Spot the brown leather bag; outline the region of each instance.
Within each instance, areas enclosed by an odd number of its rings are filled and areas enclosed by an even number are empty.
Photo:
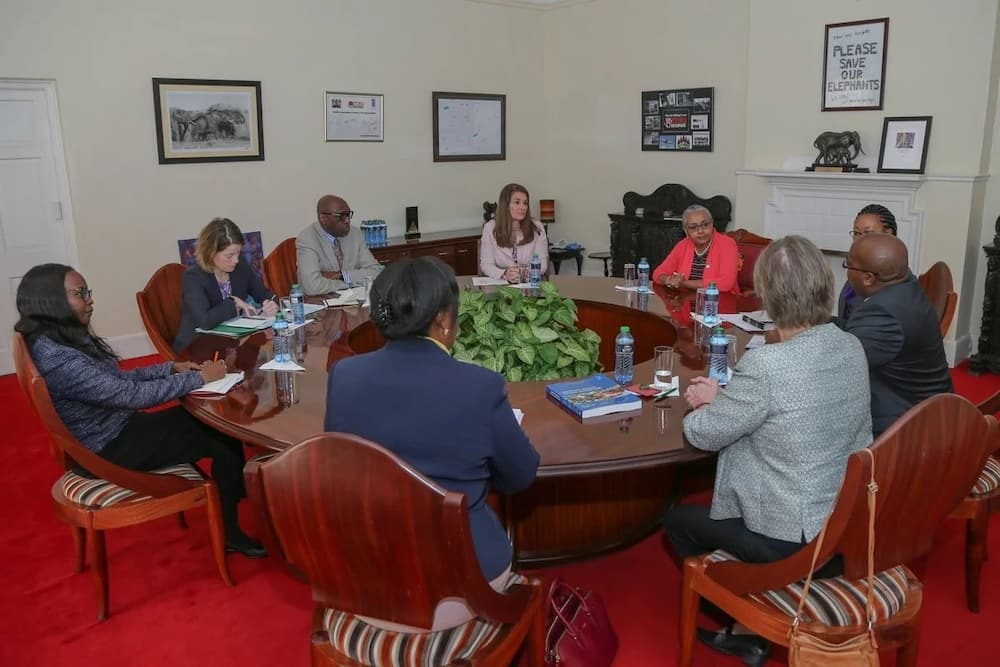
[[[545,664],[563,667],[609,667],[617,652],[619,642],[603,603],[595,593],[571,587],[560,578],[555,578],[551,584],[548,597]]]
[[[879,667],[878,647],[873,630],[874,542],[874,529],[876,496],[878,488],[874,478],[874,457],[870,449],[865,449],[871,460],[871,476],[868,488],[869,524],[868,547],[868,590],[866,598],[866,616],[869,620],[866,631],[841,643],[835,644],[816,637],[799,627],[802,612],[808,593],[817,558],[822,546],[826,528],[821,531],[814,552],[810,573],[807,577],[797,611],[789,634],[788,663],[790,667]]]

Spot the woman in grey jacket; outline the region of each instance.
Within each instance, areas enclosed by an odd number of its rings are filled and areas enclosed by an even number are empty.
[[[830,322],[834,300],[832,272],[819,249],[804,237],[790,236],[772,242],[759,257],[754,272],[754,286],[777,329],[778,342],[747,352],[736,366],[730,383],[722,390],[714,380],[695,378],[684,395],[693,410],[684,420],[684,433],[694,448],[719,452],[712,507],[682,505],[667,510],[664,520],[666,535],[678,557],[685,558],[721,549],[746,562],[771,562],[790,556],[818,534],[833,506],[844,475],[848,455],[872,442],[867,360],[859,341]],[[729,644],[730,634],[699,634],[717,648],[749,657]]]
[[[16,300],[20,318],[14,328],[25,337],[35,365],[45,380],[55,408],[67,429],[87,448],[113,463],[132,469],[147,471],[209,457],[213,460],[212,475],[218,486],[227,548],[253,558],[266,555],[261,546],[243,533],[237,521],[237,504],[243,492],[242,481],[243,456],[240,443],[205,426],[180,406],[154,412],[139,411],[176,399],[226,374],[224,362],[169,362],[126,371],[119,369],[117,356],[106,342],[89,328],[93,310],[92,292],[83,277],[69,266],[45,263],[26,272],[19,286]]]

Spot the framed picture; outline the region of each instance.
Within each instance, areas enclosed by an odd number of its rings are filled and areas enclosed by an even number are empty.
[[[878,166],[878,173],[902,173],[923,174],[925,169],[932,116],[917,116],[913,117],[885,117]]]
[[[642,116],[642,139],[641,150],[646,151],[662,151],[709,152],[713,150],[714,88],[709,87],[646,91],[641,92]]]
[[[450,93],[434,91],[432,95],[433,111],[433,158],[434,162],[461,161],[506,160],[505,127],[505,116],[506,96],[497,94]]]
[[[363,141],[380,142],[384,140],[383,131],[383,96],[379,94],[355,93],[342,93],[326,91],[325,98],[326,141]]]
[[[260,81],[152,78],[159,164],[241,161],[264,161]]]
[[[823,81],[822,88],[822,111],[865,110],[879,110],[883,109],[887,43],[889,18],[830,24],[825,25]]]

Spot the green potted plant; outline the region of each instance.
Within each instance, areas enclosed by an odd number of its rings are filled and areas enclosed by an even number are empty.
[[[492,291],[463,291],[460,296],[459,321],[460,331],[453,348],[455,358],[477,364],[500,373],[510,382],[544,380],[586,376],[597,370],[600,336],[590,329],[580,330],[577,326],[577,309],[574,300],[561,297],[553,283],[543,282],[536,296],[526,296],[520,288],[502,287]]]

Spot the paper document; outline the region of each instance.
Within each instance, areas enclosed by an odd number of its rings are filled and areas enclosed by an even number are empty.
[[[722,320],[739,328],[746,332],[755,333],[762,332],[766,329],[757,326],[744,320],[741,314],[726,314],[720,316]]]
[[[494,279],[490,277],[480,276],[475,276],[472,280],[473,286],[506,286],[508,282],[502,279]]]
[[[350,288],[339,292],[337,297],[325,300],[325,305],[331,307],[336,307],[352,305],[361,305],[369,303],[365,300],[364,287],[358,287],[356,288]]]
[[[758,334],[751,337],[746,346],[746,350],[754,349],[761,346],[765,345],[766,341],[763,335]]]
[[[244,379],[244,373],[241,371],[237,373],[229,373],[224,377],[218,380],[207,383],[201,387],[191,392],[192,395],[220,395],[228,393],[233,387]]]
[[[322,310],[326,308],[326,304],[314,304],[306,303],[303,304],[304,310],[304,315],[307,316],[314,313]]]
[[[633,286],[629,287],[621,285],[615,285],[614,288],[619,291],[630,292],[637,292],[641,289],[637,286]]]
[[[523,420],[524,414],[522,410],[516,408],[512,408],[515,417],[519,425],[521,424]]]
[[[238,317],[222,323],[228,327],[255,330],[267,328],[272,326],[274,322],[274,318],[260,318]]]
[[[294,362],[290,361],[285,361],[279,362],[273,359],[263,364],[258,368],[261,370],[290,371],[303,371],[307,369]]]

